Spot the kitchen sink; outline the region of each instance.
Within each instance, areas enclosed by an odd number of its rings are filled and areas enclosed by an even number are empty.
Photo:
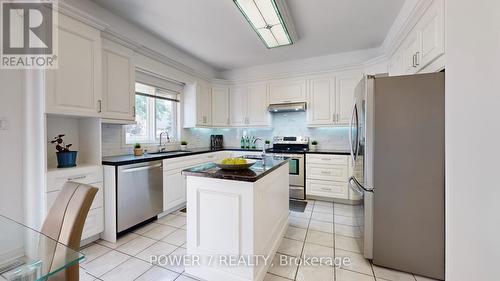
[[[184,153],[188,153],[192,151],[184,150],[174,150],[172,151],[164,151],[152,152],[148,152],[148,154],[152,155],[167,154],[171,154]]]
[[[245,155],[240,158],[250,159],[257,160],[262,160],[263,158],[262,156],[252,155]]]

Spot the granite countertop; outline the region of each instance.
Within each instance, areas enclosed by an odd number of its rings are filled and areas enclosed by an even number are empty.
[[[102,157],[102,163],[104,165],[119,166],[132,164],[137,163],[153,161],[166,159],[186,156],[220,151],[263,151],[260,149],[244,149],[236,147],[223,147],[225,148],[215,150],[208,148],[193,148],[186,151],[166,151],[165,153],[155,154],[145,154],[142,156],[126,155],[116,156]],[[304,152],[302,153],[315,154],[327,154],[348,155],[351,153],[347,151],[332,150],[318,149],[319,150],[311,151]]]
[[[263,160],[259,160],[253,165],[249,169],[239,170],[224,170],[219,168],[213,163],[201,165],[191,168],[182,171],[182,173],[188,176],[192,176],[212,178],[230,180],[250,182],[255,182],[278,168],[289,162],[288,158],[284,157],[267,157],[265,167],[263,164]]]
[[[116,156],[102,157],[102,164],[105,165],[117,166],[126,165],[137,163],[153,161],[186,156],[207,153],[221,151],[262,151],[259,149],[245,149],[234,147],[228,147],[221,149],[199,148],[188,149],[187,151],[167,151],[163,153],[157,154],[145,154],[142,156],[126,155]]]

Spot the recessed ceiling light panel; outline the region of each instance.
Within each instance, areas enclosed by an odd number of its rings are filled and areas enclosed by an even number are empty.
[[[294,39],[294,34],[293,25],[289,19],[287,9],[283,0],[233,0],[236,5],[245,17],[249,23],[264,43],[267,48],[274,48],[293,44]]]

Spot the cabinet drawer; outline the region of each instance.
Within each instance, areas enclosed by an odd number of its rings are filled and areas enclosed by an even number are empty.
[[[321,154],[307,154],[306,157],[306,164],[327,164],[344,165],[348,166],[348,159],[349,159],[348,155],[341,155]]]
[[[91,210],[90,210],[86,219],[82,233],[82,240],[83,240],[100,233],[104,231],[104,215],[103,208],[99,208]]]
[[[197,155],[187,156],[163,160],[163,170],[168,171],[178,169],[183,169],[187,168],[201,164],[211,162],[217,160],[219,156],[218,151],[214,153],[206,153]]]
[[[348,184],[346,183],[328,181],[316,180],[309,180],[309,178],[306,182],[306,193],[309,195],[321,196],[326,197],[344,199],[348,199]]]
[[[98,183],[94,183],[90,185],[99,189],[95,197],[91,206],[91,210],[94,209],[103,207],[103,183],[102,182]],[[55,190],[57,191],[52,191],[47,193],[47,212],[48,212],[55,201],[58,194],[59,194],[60,190]]]
[[[90,184],[104,181],[103,180],[103,173],[102,166],[91,166],[89,167],[84,167],[65,170],[59,170],[51,171],[47,173],[47,192],[53,191],[60,190],[67,181],[72,181],[85,184]]]
[[[341,165],[328,165],[310,164],[306,166],[306,178],[310,179],[327,180],[334,181],[347,182],[348,176],[348,167]]]

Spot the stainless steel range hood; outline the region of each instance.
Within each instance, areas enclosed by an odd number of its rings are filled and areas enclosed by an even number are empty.
[[[300,102],[296,103],[292,103],[274,104],[270,104],[268,108],[268,109],[271,113],[288,112],[302,112],[306,110],[306,103],[304,102]]]

